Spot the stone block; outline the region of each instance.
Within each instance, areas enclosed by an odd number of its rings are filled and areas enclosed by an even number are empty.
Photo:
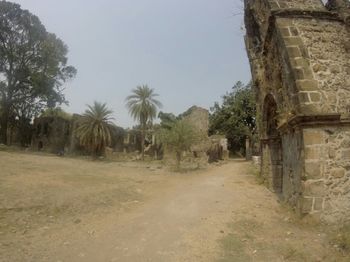
[[[301,104],[300,107],[300,112],[304,114],[315,114],[319,112],[319,106],[315,104]]]
[[[311,102],[320,102],[321,98],[321,94],[318,92],[310,92],[309,94]]]
[[[290,32],[288,27],[282,27],[284,28],[280,28],[280,31],[283,37],[289,37],[290,36]]]
[[[335,168],[331,170],[331,176],[335,178],[340,178],[344,177],[345,173],[345,169],[343,168]]]
[[[298,67],[294,68],[294,71],[295,77],[297,80],[301,80],[305,79],[305,76],[304,71],[302,67]]]
[[[314,200],[313,211],[322,211],[323,209],[324,198],[315,198]]]
[[[309,66],[304,66],[303,69],[304,79],[310,79],[310,80],[314,79],[313,73]]]
[[[302,57],[300,50],[298,46],[289,46],[288,48],[287,46],[287,51],[289,56],[292,57]]]
[[[308,92],[299,92],[298,95],[300,103],[308,103],[310,102]]]
[[[308,198],[304,197],[300,200],[301,212],[305,214],[306,213],[310,213],[312,211],[313,203],[313,198]]]
[[[305,159],[310,160],[319,160],[321,157],[321,148],[319,147],[306,147],[305,150]]]
[[[288,27],[293,26],[292,20],[291,20],[287,18],[278,18],[276,21],[278,27]]]
[[[318,81],[314,80],[297,80],[296,83],[298,89],[302,91],[317,91],[318,89]]]
[[[302,46],[303,44],[303,43],[300,37],[293,36],[291,37],[285,37],[284,39],[286,46]]]
[[[305,174],[308,180],[309,179],[317,179],[322,178],[323,174],[322,175],[321,164],[318,162],[306,162],[305,165]]]
[[[306,59],[302,57],[299,57],[294,59],[294,64],[297,66],[295,67],[300,67],[305,68],[310,66],[309,61]]]
[[[325,195],[325,186],[323,180],[308,180],[304,182],[302,182],[303,193],[305,196],[316,197],[321,197]]]
[[[304,130],[303,135],[304,140],[304,144],[307,145],[323,144],[324,142],[324,138],[323,131],[315,130]]]

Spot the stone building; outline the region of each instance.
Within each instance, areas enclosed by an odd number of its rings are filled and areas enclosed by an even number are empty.
[[[70,120],[60,117],[56,116],[54,117],[51,116],[47,117],[41,117],[34,120],[34,132],[32,138],[32,149],[37,150],[41,150],[56,154],[65,151],[69,145],[70,131]]]
[[[350,219],[350,55],[350,5],[348,0],[332,0],[325,4],[320,0],[245,0],[246,45],[251,67],[257,98],[259,126],[262,153],[261,172],[267,186],[302,213],[311,213],[328,222],[336,222]]]

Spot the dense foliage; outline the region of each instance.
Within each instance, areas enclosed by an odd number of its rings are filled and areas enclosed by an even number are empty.
[[[222,102],[220,105],[217,101],[211,109],[209,134],[212,135],[218,134],[225,135],[228,140],[230,150],[236,152],[244,150],[246,137],[254,138],[253,137],[256,131],[256,105],[254,93],[250,84],[245,85],[240,82],[237,82],[230,92],[226,93],[222,98]]]
[[[146,84],[142,86],[138,86],[132,90],[132,94],[126,98],[126,105],[128,109],[131,116],[140,124],[141,130],[141,143],[142,159],[144,159],[144,151],[145,137],[147,129],[147,126],[151,126],[154,118],[157,116],[157,109],[163,105],[156,98],[159,94],[154,93],[154,89],[149,88]]]
[[[0,99],[1,139],[3,143],[7,143],[7,132],[10,125],[14,125],[19,122],[18,126],[19,128],[39,114],[42,109],[46,107],[53,107],[57,104],[65,103],[65,99],[61,88],[65,81],[74,77],[76,73],[76,68],[67,65],[67,57],[68,47],[58,38],[54,34],[47,32],[44,26],[40,21],[38,17],[25,10],[21,9],[20,5],[4,1],[0,1]]]
[[[79,125],[76,132],[80,142],[93,156],[97,156],[102,154],[106,146],[110,145],[112,141],[111,136],[111,127],[113,126],[111,114],[113,112],[107,108],[106,104],[95,102],[93,106],[88,105],[88,108],[82,116],[81,120],[79,121]]]

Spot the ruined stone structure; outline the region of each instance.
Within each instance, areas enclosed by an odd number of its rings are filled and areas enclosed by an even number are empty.
[[[56,154],[63,154],[68,152],[73,154],[86,152],[85,148],[81,145],[77,136],[76,131],[79,126],[79,122],[82,116],[78,114],[74,114],[71,118],[67,118],[59,116],[48,116],[36,118],[33,125],[33,132],[31,144],[32,150],[44,151]],[[110,146],[113,151],[119,152],[123,152],[125,146],[124,141],[126,134],[123,128],[115,126],[111,126],[110,130],[111,134],[111,144]]]
[[[245,0],[246,45],[251,65],[254,85],[257,95],[259,130],[261,138],[261,148],[262,154],[261,173],[268,187],[301,212],[314,214],[328,222],[338,222],[350,219],[350,49],[350,5],[348,0],[330,0],[326,5],[320,0]]]
[[[34,120],[34,133],[32,139],[32,149],[37,150],[41,150],[56,154],[65,151],[69,144],[70,130],[70,121],[61,117],[41,117]]]
[[[197,106],[193,106],[179,116],[189,123],[194,127],[195,127],[197,131],[207,136],[209,127],[209,114],[208,110]]]

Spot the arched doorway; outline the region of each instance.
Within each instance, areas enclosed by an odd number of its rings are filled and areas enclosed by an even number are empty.
[[[38,146],[38,151],[41,151],[43,148],[43,142],[41,141],[39,141]]]
[[[266,96],[264,103],[264,109],[263,120],[265,131],[266,140],[266,145],[268,148],[267,161],[269,166],[270,178],[271,188],[274,192],[278,193],[282,193],[283,181],[283,169],[282,146],[282,142],[280,134],[277,127],[278,127],[277,116],[278,115],[277,108],[277,104],[273,96],[270,94]]]

